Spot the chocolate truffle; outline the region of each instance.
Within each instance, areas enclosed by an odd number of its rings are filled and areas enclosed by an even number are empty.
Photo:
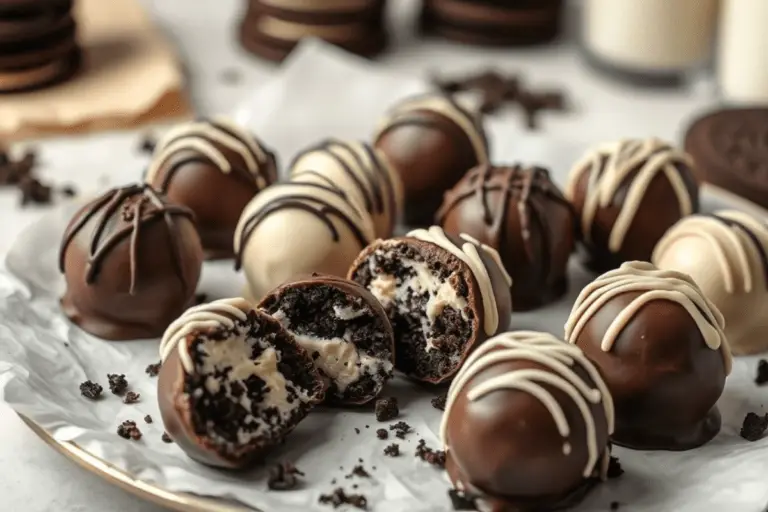
[[[469,169],[488,162],[488,144],[480,118],[468,112],[449,97],[439,94],[432,94],[408,99],[395,106],[381,124],[374,138],[376,148],[382,152],[387,162],[398,171],[403,181],[405,197],[405,223],[411,226],[430,226],[433,222],[434,214],[440,205],[443,193],[456,184]]]
[[[725,333],[733,354],[752,354],[768,350],[768,244],[768,225],[748,214],[736,211],[721,211],[715,214],[690,216],[681,220],[669,230],[656,247],[653,256],[653,263],[660,268],[682,272],[692,277],[707,298],[715,304],[725,318]]]
[[[368,213],[358,207],[348,198],[347,194],[331,184],[311,183],[302,183],[300,176],[295,181],[275,185],[257,195],[244,210],[235,234],[236,269],[243,269],[249,285],[249,294],[258,301],[275,287],[302,274],[321,273],[343,277],[359,252],[375,238],[373,223]]]
[[[190,457],[206,465],[228,468],[243,468],[261,459],[269,449],[281,443],[285,438],[323,396],[323,384],[308,355],[273,318],[256,310],[244,299],[234,298],[217,301],[189,309],[169,327],[162,339],[160,350],[162,362],[158,383],[158,402],[166,432]]]
[[[268,294],[259,304],[259,308],[278,320],[282,325],[310,355],[321,376],[327,384],[326,401],[335,404],[364,404],[377,397],[387,381],[391,378],[394,364],[394,345],[392,329],[385,312],[375,297],[357,283],[336,276],[316,275],[282,285]]]
[[[228,121],[219,119],[198,121],[182,125],[171,131],[158,145],[144,180],[168,196],[171,201],[188,207],[195,213],[199,232],[207,258],[222,258],[233,257],[232,244],[235,228],[244,208],[256,194],[277,180],[276,158],[269,150],[247,131]]]
[[[485,342],[467,359],[450,387],[441,426],[441,436],[445,447],[449,477],[456,488],[483,503],[478,510],[511,511],[539,511],[559,509],[576,505],[598,481],[606,479],[610,455],[609,436],[614,426],[614,414],[612,398],[598,371],[579,348],[564,343],[548,333],[522,331],[502,334]]]
[[[505,267],[512,277],[512,302],[514,311],[523,311],[537,308],[562,296],[567,288],[567,264],[575,245],[575,215],[570,204],[551,180],[547,170],[537,167],[482,165],[473,169],[446,195],[437,216],[437,221],[449,234],[465,233],[497,250]]]
[[[406,237],[376,241],[362,252],[350,269],[349,277],[364,286],[377,298],[387,312],[395,334],[396,368],[414,379],[431,383],[441,383],[451,379],[471,351],[483,341],[508,327],[511,315],[510,280],[496,251],[466,235],[455,236],[447,234],[439,227],[433,226],[429,230],[421,229],[410,232]]]
[[[650,261],[653,248],[667,230],[682,217],[698,211],[698,184],[691,170],[692,162],[690,156],[657,139],[627,140],[594,148],[573,167],[565,192],[575,208],[579,218],[586,265],[593,271],[602,272],[616,268],[626,261]]]
[[[606,382],[616,404],[616,429],[612,439],[617,444],[638,449],[686,450],[697,447],[711,440],[720,431],[721,419],[716,404],[723,390],[725,379],[731,369],[731,356],[723,329],[724,321],[719,311],[702,293],[691,278],[678,272],[661,270],[646,262],[629,262],[601,276],[583,289],[576,302],[565,327],[565,341],[578,345],[595,364]]]
[[[81,208],[69,223],[62,241],[59,259],[60,271],[64,273],[67,287],[61,302],[64,313],[85,331],[103,339],[122,340],[159,337],[172,321],[180,315],[193,299],[201,271],[203,256],[200,239],[195,229],[193,213],[187,208],[172,204],[147,185],[132,185],[111,190]]]
[[[377,237],[384,238],[391,237],[397,224],[401,218],[403,205],[403,186],[399,174],[369,145],[355,141],[346,142],[330,139],[304,151],[297,156],[290,167],[290,175],[295,176],[313,177],[319,183],[330,181],[345,192],[372,216]]]

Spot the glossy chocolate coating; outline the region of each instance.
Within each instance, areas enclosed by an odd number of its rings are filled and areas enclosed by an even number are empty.
[[[437,221],[447,232],[455,234],[465,233],[496,249],[512,279],[512,303],[514,311],[524,311],[539,307],[560,297],[567,290],[567,264],[575,245],[575,216],[570,204],[550,178],[548,171],[542,168],[521,166],[499,167],[484,165],[471,170],[457,185],[446,194],[443,204],[437,215]]]
[[[395,107],[376,136],[374,145],[381,151],[389,163],[399,172],[403,182],[405,197],[405,223],[409,226],[428,226],[433,223],[434,215],[441,203],[443,193],[457,183],[468,170],[488,160],[487,140],[480,120],[469,113],[451,99],[440,95],[409,99]]]
[[[123,340],[158,337],[173,320],[180,315],[193,299],[200,274],[203,260],[201,242],[195,229],[193,213],[186,208],[172,204],[146,185],[134,185],[109,191],[85,206],[75,214],[65,233],[60,252],[60,269],[65,275],[67,288],[61,302],[65,314],[88,333],[109,340]]]
[[[274,154],[248,133],[232,124],[221,120],[213,121],[198,121],[177,127],[158,146],[145,180],[166,195],[172,201],[190,208],[195,214],[199,231],[207,259],[234,257],[232,248],[235,229],[243,209],[257,193],[277,181],[277,166]]]

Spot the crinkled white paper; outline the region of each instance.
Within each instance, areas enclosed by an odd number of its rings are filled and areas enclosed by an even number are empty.
[[[384,392],[399,398],[402,418],[416,430],[405,440],[377,440],[375,431],[392,423],[379,424],[370,409],[340,410],[320,408],[310,415],[263,467],[244,474],[214,470],[190,461],[176,445],[161,442],[163,428],[155,400],[155,380],[144,373],[146,365],[157,361],[158,340],[114,343],[97,340],[71,325],[59,311],[58,300],[64,285],[57,268],[58,242],[75,205],[57,210],[25,232],[15,245],[6,262],[11,273],[0,273],[0,398],[48,430],[59,440],[72,440],[95,455],[145,481],[173,491],[184,491],[236,500],[268,512],[289,512],[330,509],[318,503],[318,497],[337,486],[368,496],[370,511],[407,512],[451,510],[444,473],[413,457],[418,439],[437,449],[440,412],[431,407],[429,400],[442,391],[416,386],[397,377]],[[739,358],[720,403],[725,425],[714,441],[699,449],[683,453],[616,451],[626,472],[623,477],[598,487],[577,510],[604,511],[616,500],[626,511],[759,512],[768,501],[768,439],[751,444],[737,435],[746,412],[763,412],[768,390],[753,383],[757,358]],[[313,42],[295,55],[274,81],[267,84],[237,116],[274,146],[286,163],[295,151],[326,136],[367,138],[380,114],[396,99],[426,89],[421,81],[383,75],[362,62]],[[545,135],[521,135],[517,122],[495,121],[491,129],[497,159],[520,159],[552,166],[559,181],[585,144],[547,140]],[[590,277],[574,261],[570,295],[553,306],[531,313],[513,316],[514,328],[546,330],[560,336],[573,298]],[[207,264],[199,291],[213,298],[238,295],[243,283],[226,263]],[[302,489],[288,492],[266,491],[265,468],[275,460],[293,460],[306,475]],[[125,405],[107,390],[106,373],[125,373],[132,389],[142,395],[139,404]],[[79,384],[89,378],[105,386],[105,398],[95,403],[79,395]],[[135,420],[145,436],[138,442],[118,438],[115,427],[124,420]],[[372,477],[344,479],[360,458]],[[399,458],[383,457],[382,450],[390,442],[399,442],[402,454]],[[146,414],[153,416],[153,424],[143,423]]]

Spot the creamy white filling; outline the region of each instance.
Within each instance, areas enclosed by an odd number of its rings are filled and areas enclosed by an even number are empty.
[[[369,285],[369,289],[385,308],[391,307],[395,304],[400,315],[409,315],[413,313],[407,303],[409,291],[419,295],[428,294],[428,298],[425,308],[425,316],[421,317],[422,331],[424,335],[425,348],[427,352],[435,348],[435,339],[431,335],[435,321],[446,308],[451,308],[459,312],[464,320],[468,320],[465,310],[468,304],[466,299],[460,296],[451,283],[457,273],[451,274],[447,280],[441,279],[429,269],[427,263],[404,259],[399,262],[402,266],[413,270],[416,274],[404,280],[399,280],[394,276],[387,274],[377,274],[373,257],[369,261],[370,272],[376,276]],[[386,257],[385,253],[376,253],[380,256]]]
[[[366,309],[356,309],[351,306],[343,306],[345,307],[334,306],[333,310],[336,317],[341,320],[350,320],[361,317],[366,313]]]

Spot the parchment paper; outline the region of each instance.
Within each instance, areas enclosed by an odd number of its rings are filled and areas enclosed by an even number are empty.
[[[74,327],[60,314],[57,302],[64,286],[55,265],[58,242],[67,220],[77,205],[72,203],[52,213],[21,236],[6,260],[9,272],[0,272],[0,398],[50,431],[59,440],[73,440],[97,456],[143,480],[171,489],[233,499],[268,512],[331,510],[317,503],[319,495],[339,486],[368,495],[370,511],[410,512],[451,510],[444,473],[413,457],[418,439],[437,449],[440,414],[428,402],[442,390],[420,387],[397,377],[384,392],[400,400],[401,417],[416,430],[405,440],[378,441],[374,431],[391,423],[379,424],[370,409],[340,410],[320,408],[308,417],[263,467],[244,474],[213,470],[192,462],[174,445],[160,440],[163,429],[155,401],[154,380],[143,373],[146,365],[157,361],[157,341],[111,343],[97,340]],[[758,357],[737,359],[720,404],[725,425],[715,440],[700,449],[679,453],[614,450],[627,473],[599,487],[575,511],[605,511],[616,500],[624,511],[759,512],[768,501],[768,438],[751,444],[737,435],[746,412],[763,412],[768,388],[759,388],[752,382]],[[416,80],[395,79],[370,72],[358,61],[314,43],[302,48],[275,81],[266,85],[238,115],[287,157],[296,149],[331,134],[366,138],[378,114],[396,98],[426,87]],[[524,160],[550,165],[561,180],[568,165],[591,141],[551,141],[544,134],[522,135],[516,120],[494,122],[492,129],[498,159],[511,159],[520,152]],[[536,312],[514,315],[512,325],[518,329],[541,329],[560,335],[575,294],[591,277],[573,261],[570,295],[558,303]],[[133,389],[142,395],[141,403],[127,406],[107,391],[103,400],[94,403],[79,396],[78,385],[89,378],[106,386],[106,373],[125,373]],[[275,460],[293,460],[306,474],[303,489],[287,492],[266,491],[265,468]],[[243,283],[225,262],[206,266],[200,290],[213,298],[237,294]],[[114,433],[119,422],[134,419],[145,434],[140,442],[123,440]],[[361,457],[372,478],[344,478]],[[399,458],[383,457],[382,450],[390,442],[400,443],[402,454]],[[705,202],[708,208],[724,205],[710,198]],[[155,421],[149,426],[141,419],[148,413]]]
[[[75,14],[78,25],[78,37],[84,52],[83,69],[73,78],[62,84],[37,91],[0,96],[0,136],[9,140],[65,133],[69,134],[103,129],[126,128],[164,119],[190,115],[190,106],[183,87],[181,68],[173,49],[160,30],[152,22],[137,0],[76,0]]]

